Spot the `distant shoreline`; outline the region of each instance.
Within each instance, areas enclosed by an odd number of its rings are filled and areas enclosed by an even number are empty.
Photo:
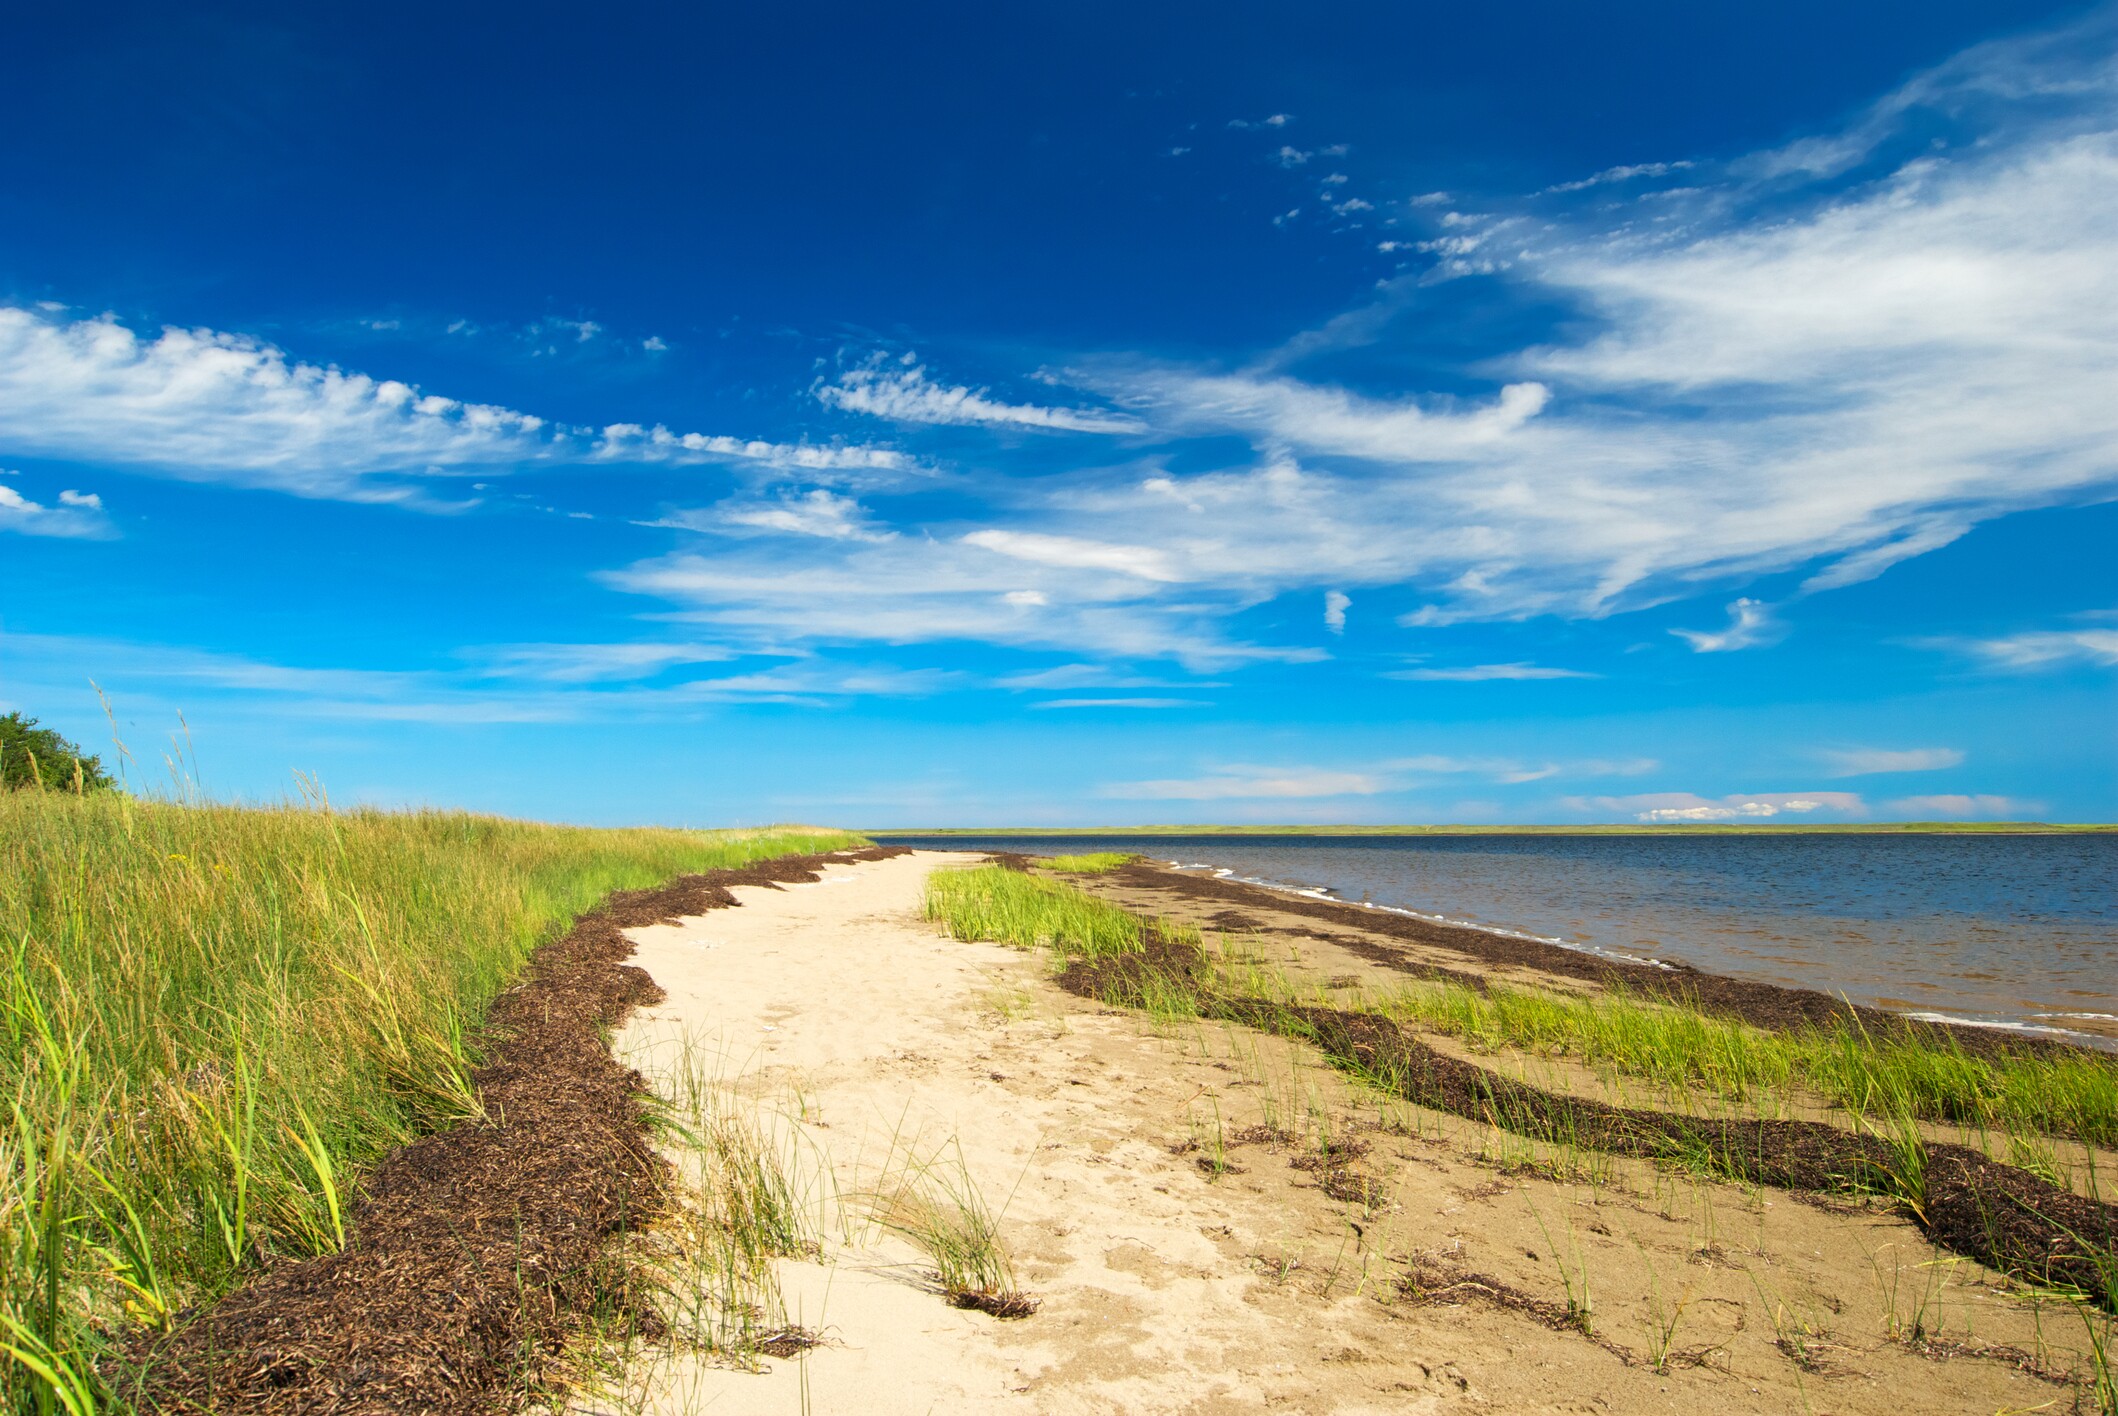
[[[1775,824],[1729,823],[1665,825],[1485,825],[1463,824],[1409,825],[1183,825],[1165,824],[1089,827],[936,827],[864,828],[860,834],[875,839],[898,837],[1008,837],[1333,836],[1776,835],[1894,835],[1917,834],[2028,835],[2118,833],[2118,823],[1966,822],[1909,822],[1857,824]]]

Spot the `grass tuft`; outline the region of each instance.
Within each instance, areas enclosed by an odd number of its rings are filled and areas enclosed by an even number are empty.
[[[999,1220],[969,1176],[959,1149],[948,1166],[939,1157],[909,1166],[875,1204],[875,1219],[885,1228],[912,1242],[935,1262],[934,1284],[953,1306],[985,1312],[997,1318],[1022,1318],[1036,1312],[1038,1300],[1020,1289],[999,1233]]]
[[[1141,952],[1155,931],[1196,944],[1197,931],[1174,930],[1149,924],[1128,911],[1092,897],[1068,884],[992,865],[936,870],[929,876],[925,901],[925,917],[942,922],[951,936],[962,941],[994,941],[1026,949],[1045,948],[1067,957],[1099,958]]]
[[[1055,856],[1045,862],[1051,870],[1073,874],[1104,874],[1113,872],[1140,859],[1138,853],[1099,852]]]

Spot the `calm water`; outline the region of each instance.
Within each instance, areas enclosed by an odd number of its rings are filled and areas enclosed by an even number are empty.
[[[1702,969],[1821,989],[1901,1011],[2082,1032],[2118,1041],[2118,834],[2041,836],[1824,836],[1042,837],[890,837],[891,842],[945,849],[1012,849],[1044,854],[1115,849],[1523,934],[1592,950],[1689,962]]]

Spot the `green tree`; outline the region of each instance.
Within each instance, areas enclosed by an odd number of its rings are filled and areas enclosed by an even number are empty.
[[[95,756],[82,753],[78,747],[51,729],[39,727],[37,720],[17,711],[0,716],[0,789],[14,790],[34,786],[49,790],[85,792],[110,788],[112,781]]]

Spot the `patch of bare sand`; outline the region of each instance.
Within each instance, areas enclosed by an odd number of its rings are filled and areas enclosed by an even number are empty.
[[[637,958],[669,995],[622,1030],[620,1052],[655,1077],[706,1054],[729,1088],[793,1129],[838,1197],[818,1261],[780,1264],[788,1318],[825,1334],[827,1346],[744,1373],[680,1351],[642,1357],[627,1376],[626,1404],[657,1412],[1673,1411],[1889,1413],[2065,1409],[2072,1392],[2021,1370],[2025,1359],[2061,1369],[2078,1364],[2081,1320],[2062,1306],[2038,1310],[1979,1267],[1930,1248],[1912,1226],[1881,1210],[1823,1209],[1780,1193],[1701,1183],[1590,1155],[1561,1155],[1457,1118],[1388,1105],[1350,1088],[1308,1048],[1221,1025],[1164,1025],[1100,1009],[1054,988],[1040,956],[948,939],[918,917],[925,874],[966,857],[924,853],[830,871],[816,886],[736,890],[741,907],[634,933]],[[1020,1280],[1044,1301],[1034,1317],[1008,1322],[950,1308],[923,1283],[924,1256],[863,1219],[863,1195],[885,1188],[910,1158],[961,1167],[996,1211]],[[1326,1141],[1368,1148],[1353,1164],[1380,1187],[1377,1204],[1334,1199],[1305,1161]],[[1495,1301],[1498,1292],[1544,1304],[1545,1318]],[[1588,1332],[1550,1326],[1571,1300]],[[1293,1138],[1240,1139],[1254,1127]]]

